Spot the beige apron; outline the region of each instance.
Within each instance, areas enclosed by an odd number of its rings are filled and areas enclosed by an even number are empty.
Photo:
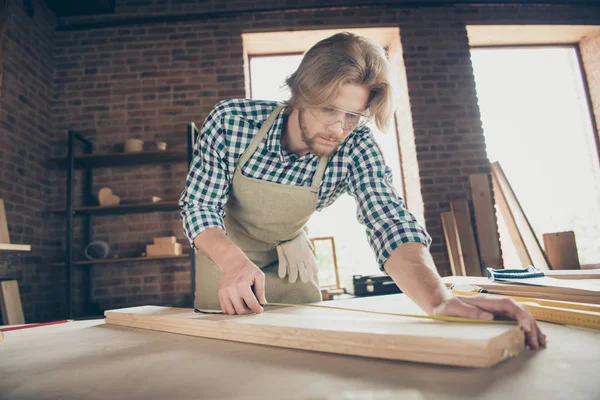
[[[254,153],[284,106],[280,105],[271,114],[240,158],[235,170],[225,210],[226,215],[224,221],[228,238],[243,250],[247,257],[265,272],[265,294],[268,302],[305,303],[321,301],[322,299],[317,277],[310,282],[304,283],[299,280],[292,284],[287,280],[278,278],[278,259],[276,246],[282,242],[296,238],[316,209],[321,181],[328,161],[328,157],[321,157],[310,187],[285,185],[242,176],[242,168]],[[218,294],[222,272],[209,258],[200,251],[196,251],[196,273],[195,308],[204,311],[220,311],[220,304]]]

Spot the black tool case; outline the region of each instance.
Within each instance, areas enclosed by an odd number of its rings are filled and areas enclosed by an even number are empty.
[[[382,295],[386,294],[403,293],[389,275],[382,274],[380,275],[353,275],[353,288],[355,296],[361,296]]]

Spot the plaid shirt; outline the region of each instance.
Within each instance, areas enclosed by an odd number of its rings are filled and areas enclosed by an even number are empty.
[[[330,159],[324,174],[320,189],[317,207],[318,212],[330,205],[345,192],[353,196],[356,202],[358,221],[365,226],[369,243],[375,254],[381,270],[393,250],[400,244],[406,242],[419,242],[429,247],[432,239],[406,208],[393,186],[390,167],[386,166],[380,149],[368,127],[362,127],[349,135]],[[277,102],[234,99],[222,101],[215,106],[204,122],[193,155],[193,159],[179,203],[185,233],[193,248],[193,239],[201,232],[210,227],[219,227],[224,230],[224,210],[235,169],[242,154],[276,106]],[[310,186],[320,158],[310,152],[300,157],[284,150],[279,143],[285,120],[283,112],[276,119],[262,142],[241,171],[243,175],[253,178],[287,185]]]

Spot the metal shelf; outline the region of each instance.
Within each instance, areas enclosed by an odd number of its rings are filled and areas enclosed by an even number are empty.
[[[74,157],[76,168],[102,168],[154,164],[180,162],[185,162],[189,159],[186,151],[176,150],[169,150],[167,151],[155,151],[143,152],[121,153],[93,154],[81,155]],[[68,167],[68,158],[52,158],[51,161],[60,166],[66,168]]]
[[[146,213],[162,211],[174,211],[179,210],[178,201],[172,200],[174,201],[161,201],[154,203],[139,203],[121,204],[114,206],[93,206],[75,207],[73,210],[73,216],[82,215],[98,216],[103,215],[117,215],[141,213]],[[58,214],[66,214],[66,209],[51,209],[50,212]]]
[[[72,265],[80,265],[103,264],[124,263],[128,262],[129,263],[133,262],[163,260],[171,260],[186,259],[191,256],[185,253],[177,256],[168,256],[146,257],[133,257],[121,258],[113,259],[109,258],[101,260],[86,260],[76,261],[72,262]],[[51,264],[54,266],[62,266],[66,264],[63,262],[55,262]]]

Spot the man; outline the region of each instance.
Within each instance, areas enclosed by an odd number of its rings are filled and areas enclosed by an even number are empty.
[[[341,33],[319,42],[306,53],[298,69],[286,82],[293,95],[286,105],[265,101],[241,100],[223,101],[216,105],[203,124],[186,185],[180,200],[184,230],[193,248],[197,250],[195,308],[206,311],[219,310],[227,314],[261,313],[266,301],[294,303],[321,301],[314,259],[303,228],[313,213],[330,205],[345,191],[353,196],[357,204],[357,217],[366,228],[368,239],[382,270],[389,274],[403,291],[430,315],[457,316],[478,319],[492,319],[496,316],[517,319],[525,332],[531,349],[546,345],[545,337],[530,314],[512,301],[486,297],[457,297],[450,294],[441,281],[429,251],[430,237],[407,210],[393,188],[390,170],[385,164],[380,150],[365,123],[371,118],[382,131],[386,128],[393,112],[389,65],[383,50],[365,39],[348,33]]]

